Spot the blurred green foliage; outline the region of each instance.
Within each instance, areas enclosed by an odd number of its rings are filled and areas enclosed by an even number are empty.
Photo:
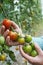
[[[16,22],[21,28],[24,33],[32,34],[33,33],[34,34],[35,33],[35,29],[33,28],[36,28],[36,24],[37,25],[41,22],[42,18],[40,17],[42,17],[41,12],[41,5],[40,0],[0,0],[0,21],[4,19],[5,18],[7,18]]]

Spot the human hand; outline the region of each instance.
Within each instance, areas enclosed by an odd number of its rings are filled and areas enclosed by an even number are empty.
[[[6,39],[7,45],[13,46],[20,45],[18,42],[15,42],[10,39],[10,35],[9,37],[8,35]],[[22,35],[22,32],[20,28],[19,27],[15,22],[11,21],[11,25],[14,29],[14,30]]]
[[[38,51],[38,55],[36,57],[32,57],[28,55],[25,53],[24,52],[21,45],[19,47],[20,52],[23,57],[29,61],[27,62],[29,62],[33,65],[43,65],[43,52],[40,47],[36,44],[33,45],[35,46],[37,53]]]
[[[5,32],[5,26],[3,24],[0,28],[0,35],[3,35],[6,39],[7,34],[8,36],[9,31],[8,28]]]

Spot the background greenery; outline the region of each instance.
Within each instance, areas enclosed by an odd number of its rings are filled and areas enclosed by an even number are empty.
[[[38,24],[42,22],[41,8],[41,3],[40,2],[42,1],[38,0],[0,0],[0,21],[1,21],[5,18],[7,18],[14,21],[15,22],[19,25],[24,33],[29,33],[27,34],[35,35],[36,30],[38,25],[40,25]]]

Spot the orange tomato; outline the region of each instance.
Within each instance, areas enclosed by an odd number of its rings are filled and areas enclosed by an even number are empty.
[[[18,34],[15,32],[10,31],[9,34],[11,40],[16,41],[18,37]]]
[[[5,29],[9,29],[11,25],[11,21],[7,19],[4,19],[2,24],[7,28]]]

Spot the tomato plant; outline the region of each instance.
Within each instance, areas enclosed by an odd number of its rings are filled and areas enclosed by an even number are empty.
[[[20,35],[22,34],[15,32],[12,26],[11,25],[11,21],[7,19],[4,19],[2,25],[4,25],[6,29],[5,28],[5,32],[7,28],[8,30],[9,29],[8,37],[9,36],[11,41],[13,42],[17,42],[21,45],[23,45],[23,48],[22,46],[24,53],[25,53],[30,55],[34,57],[37,56],[37,51],[36,51],[33,43],[32,42],[32,36],[27,34],[28,35],[24,35],[24,37]],[[1,53],[0,57],[0,61],[6,61],[7,59],[7,58],[3,53],[7,54],[11,61],[16,61],[15,55],[13,51],[10,50],[10,47],[12,46],[8,46],[6,43],[6,39],[2,36],[4,35],[0,35],[0,53]],[[16,48],[17,51],[19,48]]]

